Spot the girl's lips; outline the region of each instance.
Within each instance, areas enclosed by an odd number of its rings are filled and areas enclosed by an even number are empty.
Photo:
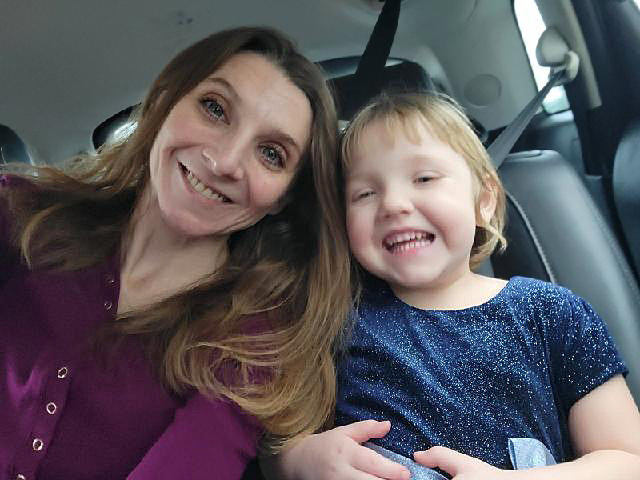
[[[409,250],[429,246],[435,239],[435,234],[421,230],[406,230],[404,231],[391,233],[384,238],[382,242],[384,248],[391,253],[400,253]]]

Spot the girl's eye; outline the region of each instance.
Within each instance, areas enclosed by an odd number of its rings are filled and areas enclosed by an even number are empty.
[[[416,178],[415,182],[418,183],[422,184],[423,183],[427,183],[432,180],[433,180],[434,177],[429,176],[425,175],[423,175]]]
[[[268,166],[275,169],[281,169],[285,167],[285,153],[280,147],[273,145],[266,145],[260,147],[260,152]]]
[[[358,192],[354,197],[354,201],[357,201],[365,199],[370,197],[375,193],[371,190],[364,190],[366,191]]]
[[[224,109],[220,103],[214,99],[210,98],[206,98],[201,101],[201,103],[209,116],[216,120],[222,120],[225,114]]]

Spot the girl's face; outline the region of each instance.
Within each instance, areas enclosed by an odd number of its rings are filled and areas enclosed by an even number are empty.
[[[421,126],[418,144],[411,142],[402,131],[394,132],[394,139],[381,122],[374,122],[365,128],[346,174],[346,196],[347,228],[351,249],[355,257],[366,270],[389,283],[396,294],[445,287],[470,274],[469,260],[476,229],[476,197],[472,173],[465,159],[427,130]]]
[[[161,128],[150,151],[150,186],[152,199],[157,202],[165,222],[174,230],[185,236],[226,235],[253,225],[269,213],[278,209],[280,201],[292,180],[309,142],[312,120],[312,111],[307,97],[280,69],[263,56],[246,52],[234,56],[175,104]]]

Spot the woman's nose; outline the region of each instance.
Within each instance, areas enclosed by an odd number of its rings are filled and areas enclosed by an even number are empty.
[[[204,147],[201,154],[208,164],[208,168],[217,176],[222,177],[229,177],[236,180],[243,178],[244,174],[244,165],[243,158],[245,154],[242,148],[229,141],[227,145],[219,145],[220,148],[214,149],[210,147]]]

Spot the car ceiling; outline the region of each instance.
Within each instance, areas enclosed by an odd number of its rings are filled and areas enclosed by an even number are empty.
[[[269,25],[286,32],[309,58],[315,61],[362,54],[378,15],[380,3],[373,0],[236,0],[232,2],[205,0],[178,1],[174,0],[135,1],[59,0],[52,2],[8,0],[0,4],[0,58],[0,124],[8,125],[25,141],[36,163],[54,163],[83,151],[92,151],[91,132],[98,124],[120,110],[140,101],[154,77],[173,55],[200,38],[224,28],[243,25]],[[465,106],[470,114],[489,130],[507,124],[535,93],[535,86],[512,10],[512,0],[404,0],[398,30],[391,55],[417,62]]]

